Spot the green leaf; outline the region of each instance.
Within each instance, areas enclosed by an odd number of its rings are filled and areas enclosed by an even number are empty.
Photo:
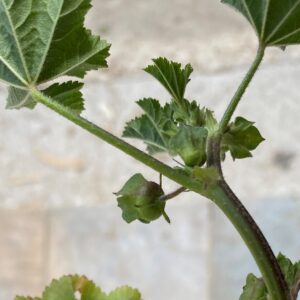
[[[293,264],[287,257],[280,253],[277,258],[279,264],[287,282],[290,289],[292,289],[295,283],[299,280],[300,280],[300,262]]]
[[[243,290],[243,294],[241,295],[240,300],[269,300],[270,297],[265,284],[262,278],[257,278],[252,274],[248,275],[246,284]],[[277,258],[277,260],[282,271],[286,281],[288,285],[289,291],[294,292],[295,285],[296,287],[300,279],[300,261],[296,263],[292,263],[287,257],[280,253]]]
[[[175,134],[177,130],[176,126],[170,117],[170,108],[168,104],[164,108],[160,105],[159,101],[151,98],[147,98],[149,99],[144,99],[137,102],[140,107],[144,110],[145,114],[140,117],[133,120],[127,123],[126,127],[123,133],[123,137],[140,139],[146,143],[148,152],[151,154],[154,154],[160,152],[168,152],[168,145],[170,137]]]
[[[84,28],[84,21],[85,15],[91,6],[90,0],[33,0],[1,0],[0,6],[0,80],[19,90],[10,90],[8,108],[14,107],[19,108],[23,105],[26,107],[33,106],[24,91],[22,96],[21,88],[30,91],[33,87],[37,87],[41,84],[64,75],[74,76],[82,78],[87,71],[107,66],[106,59],[109,54],[109,44],[92,35],[90,31]]]
[[[41,298],[37,298],[27,297],[16,296],[15,299],[16,300],[43,300]]]
[[[224,159],[226,151],[230,151],[231,155],[233,159],[241,159],[249,157],[252,157],[251,151],[255,150],[261,142],[265,141],[264,140],[257,128],[253,125],[254,123],[247,120],[241,117],[237,117],[234,123],[230,123],[228,130],[224,135],[222,141],[222,154]]]
[[[242,300],[268,300],[268,292],[264,282],[263,279],[259,279],[252,274],[249,274],[247,278],[246,284],[243,289],[243,292],[239,299]]]
[[[281,0],[222,0],[222,2],[230,5],[243,14],[248,20],[255,30],[262,44],[268,46],[286,46],[300,43],[300,0],[294,0],[285,1]]]
[[[58,280],[53,280],[49,287],[47,287],[43,293],[42,300],[58,300],[62,299],[67,300],[76,300],[74,293],[74,291],[71,277],[67,276],[65,276]]]
[[[117,194],[116,192],[118,204],[122,211],[122,216],[124,220],[128,223],[138,220],[144,223],[149,223],[159,218],[164,215],[165,201],[160,200],[160,197],[164,195],[162,188],[157,184],[153,182],[148,181],[140,174],[136,174],[129,179],[120,191]]]
[[[190,80],[190,75],[192,74],[193,70],[190,64],[189,64],[182,68],[181,64],[171,61],[170,61],[165,58],[159,58],[153,60],[154,64],[147,67],[145,70],[148,73],[158,80],[167,90],[171,95],[175,102],[182,104],[184,97],[186,87]]]
[[[80,90],[83,86],[83,83],[70,81],[60,84],[57,83],[52,85],[42,92],[45,94],[49,97],[51,97],[62,105],[71,109],[74,113],[79,114],[84,110],[84,101],[83,96]]]
[[[103,292],[100,288],[95,285],[95,283],[84,276],[72,275],[68,275],[70,276],[65,276],[57,280],[53,280],[49,287],[46,288],[43,293],[42,298],[36,298],[16,296],[15,300],[74,300],[78,299],[76,293],[80,293],[80,299],[83,300],[141,300],[141,295],[138,290],[126,286],[118,288],[113,291],[108,295]]]
[[[170,149],[175,153],[179,155],[187,166],[192,167],[197,165],[200,166],[204,164],[206,160],[206,141],[208,134],[207,128],[199,127],[194,127],[183,125],[179,129],[178,133],[170,140]]]
[[[141,295],[137,289],[133,289],[127,286],[126,286],[119,288],[110,293],[107,299],[108,300],[142,300]]]
[[[31,96],[30,92],[29,91],[13,87],[9,87],[8,92],[7,103],[6,108],[9,109],[19,109],[24,107],[25,108],[33,109],[36,105],[37,104]]]

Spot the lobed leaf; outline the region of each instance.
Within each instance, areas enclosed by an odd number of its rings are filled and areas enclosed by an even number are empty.
[[[52,98],[64,106],[67,107],[77,114],[81,114],[84,109],[84,101],[83,96],[80,90],[83,86],[83,83],[79,82],[67,81],[69,82],[61,83],[63,84],[56,83],[52,85],[43,91],[44,94]]]
[[[251,24],[255,30],[261,43],[266,46],[280,46],[284,47],[286,46],[300,43],[300,0],[294,0],[285,1],[281,0],[222,0],[222,2],[228,4],[243,14]]]
[[[83,276],[73,275],[65,276],[57,280],[53,280],[51,284],[45,289],[43,293],[42,298],[36,298],[16,296],[15,300],[77,300],[76,293],[80,293],[80,299],[83,300],[142,300],[139,291],[126,286],[117,289],[113,291],[109,294],[105,294],[100,288],[95,285],[95,283]]]
[[[261,142],[265,141],[264,140],[257,128],[253,125],[255,124],[241,117],[237,117],[235,121],[229,125],[228,131],[224,135],[222,141],[222,146],[221,144],[222,150],[223,158],[225,158],[225,154],[228,150],[230,152],[233,159],[241,159],[249,157],[252,157],[251,151],[255,150]]]
[[[137,289],[134,289],[127,286],[126,286],[119,288],[114,291],[110,293],[107,300],[142,300],[141,295]]]
[[[277,260],[282,271],[286,281],[289,289],[293,297],[297,296],[298,290],[298,285],[300,278],[300,262],[293,263],[286,257],[280,253],[277,258]],[[243,289],[243,292],[239,300],[269,300],[270,297],[265,284],[262,278],[258,278],[252,274],[249,274],[247,278],[246,284]]]
[[[186,87],[190,80],[190,75],[192,74],[193,70],[190,64],[189,64],[182,68],[181,64],[171,61],[161,57],[153,60],[154,64],[147,67],[144,70],[158,80],[166,89],[170,94],[175,102],[182,105],[184,98]]]
[[[41,84],[65,75],[83,78],[87,71],[107,66],[106,59],[109,55],[110,45],[105,41],[92,35],[90,31],[84,28],[85,15],[91,6],[91,0],[0,0],[0,80],[10,86],[8,101],[8,108],[34,107],[34,102],[30,96],[30,91],[33,87],[37,87]],[[74,102],[78,101],[75,96]]]
[[[128,122],[123,133],[123,137],[140,139],[146,143],[148,152],[151,154],[154,154],[160,152],[168,152],[168,145],[170,137],[176,133],[177,128],[173,121],[171,120],[169,111],[169,107],[167,104],[164,108],[160,105],[159,101],[151,98],[147,98],[137,102],[138,104],[143,110],[146,113],[140,117]]]
[[[242,300],[268,300],[268,293],[267,289],[263,280],[256,277],[252,274],[249,274],[246,281],[246,284],[243,289],[243,292],[239,299]]]

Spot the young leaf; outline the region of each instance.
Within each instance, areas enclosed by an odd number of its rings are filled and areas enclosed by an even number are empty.
[[[60,84],[57,83],[52,85],[42,92],[45,94],[61,104],[66,107],[70,108],[74,113],[81,114],[81,113],[84,109],[84,101],[83,96],[80,90],[83,86],[83,83],[77,82],[70,81]]]
[[[269,46],[286,46],[300,43],[300,0],[294,0],[285,1],[281,0],[222,0],[222,2],[230,5],[242,13],[248,20],[254,28],[262,45]]]
[[[186,87],[190,80],[190,75],[192,74],[193,70],[190,64],[189,64],[182,68],[181,64],[167,60],[166,58],[159,58],[153,60],[154,64],[147,67],[145,70],[148,73],[158,80],[167,90],[171,95],[174,101],[178,103],[179,105],[183,105],[184,96]]]
[[[206,141],[208,134],[207,128],[199,127],[194,127],[183,125],[179,129],[178,133],[170,140],[170,150],[180,156],[183,160],[187,166],[191,167],[196,166],[200,166],[204,164],[206,160]]]
[[[171,106],[173,110],[173,117],[176,122],[181,123],[186,125],[195,126],[201,127],[205,125],[205,108],[201,109],[199,105],[196,101],[189,102],[188,100],[184,99],[183,100],[183,106],[180,106],[176,103],[172,103]]]
[[[123,137],[134,138],[142,140],[146,143],[148,152],[152,154],[165,151],[168,152],[168,144],[170,137],[174,135],[177,129],[176,126],[170,117],[169,106],[167,105],[163,108],[156,99],[147,98],[149,99],[144,99],[137,102],[140,107],[144,110],[145,114],[140,117],[128,122],[126,127],[123,133]]]
[[[142,300],[141,295],[137,289],[133,289],[129,287],[125,286],[115,290],[108,295],[107,300]]]
[[[242,300],[268,300],[268,293],[267,289],[263,280],[256,277],[252,274],[249,274],[246,281],[246,284],[243,289],[243,292],[239,299]]]
[[[230,124],[229,128],[223,137],[222,141],[222,145],[223,159],[225,156],[225,152],[229,150],[233,159],[241,159],[249,157],[252,157],[251,151],[255,150],[261,142],[265,141],[264,140],[257,128],[253,125],[254,123],[247,120],[241,117],[237,117],[234,123]]]
[[[109,44],[92,35],[90,31],[84,29],[84,17],[91,5],[91,0],[47,0],[35,0],[34,2],[27,0],[18,1],[2,0],[0,4],[0,80],[17,89],[10,92],[8,107],[32,107],[31,100],[28,95],[20,90],[29,90],[40,84],[64,75],[74,76],[82,78],[87,71],[107,66],[106,59],[109,54]]]
[[[144,223],[149,223],[159,218],[165,214],[165,201],[160,200],[160,197],[164,195],[162,188],[156,183],[147,181],[141,174],[136,174],[129,179],[121,190],[116,194],[118,197],[118,205],[122,210],[122,216],[124,220],[128,223],[138,220]]]

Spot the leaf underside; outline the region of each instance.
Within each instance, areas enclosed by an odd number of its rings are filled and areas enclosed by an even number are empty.
[[[108,57],[110,45],[105,41],[95,36],[84,27],[85,16],[91,5],[90,0],[0,0],[0,80],[11,87],[8,100],[8,108],[15,108],[26,107],[33,108],[32,99],[25,96],[26,90],[62,76],[84,77],[87,71],[107,66],[106,58]]]
[[[226,0],[221,1],[231,6],[243,14],[247,19],[255,30],[261,43],[266,46],[286,46],[300,43],[300,0]]]

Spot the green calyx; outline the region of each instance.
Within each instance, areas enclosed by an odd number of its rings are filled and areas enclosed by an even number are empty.
[[[148,181],[140,174],[136,174],[129,179],[120,191],[116,193],[117,197],[118,205],[122,210],[122,216],[124,220],[128,223],[138,220],[144,223],[149,223],[158,219],[162,216],[164,216],[168,222],[170,220],[166,217],[165,208],[166,202],[160,199],[164,194],[164,192],[161,187],[161,186],[154,182]]]

